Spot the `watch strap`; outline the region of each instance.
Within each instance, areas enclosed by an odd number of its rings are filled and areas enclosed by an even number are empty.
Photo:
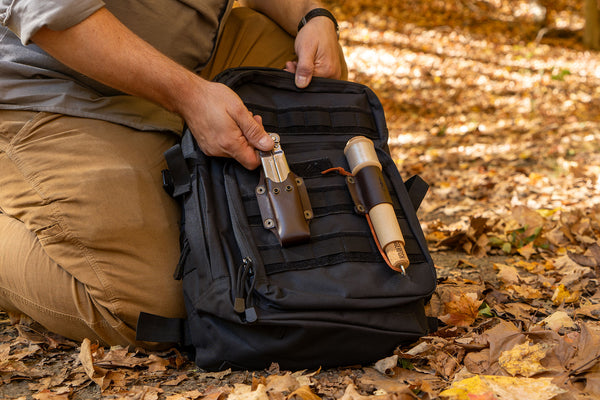
[[[334,23],[337,36],[339,37],[339,26],[337,21],[333,14],[328,10],[324,8],[316,8],[309,11],[301,20],[298,26],[298,33],[309,20],[318,16],[324,16],[330,19]]]

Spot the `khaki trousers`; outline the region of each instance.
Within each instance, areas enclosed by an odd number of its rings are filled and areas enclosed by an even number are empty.
[[[75,340],[86,338],[110,345],[135,345],[135,327],[140,310],[169,317],[184,317],[184,308],[180,283],[172,278],[179,255],[179,210],[176,204],[161,188],[161,169],[166,168],[162,153],[177,141],[177,136],[162,132],[143,132],[109,122],[42,112],[0,110],[0,309],[18,314],[26,314],[50,330]],[[234,9],[224,29],[217,53],[202,75],[210,78],[225,68],[243,65],[281,67],[294,57],[293,38],[264,16],[244,8]]]

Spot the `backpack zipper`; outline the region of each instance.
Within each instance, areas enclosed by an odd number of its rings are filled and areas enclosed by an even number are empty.
[[[255,273],[253,267],[253,261],[250,255],[253,253],[252,248],[240,221],[240,217],[235,210],[239,209],[240,204],[233,204],[233,198],[241,198],[237,184],[231,173],[233,167],[231,163],[224,167],[224,186],[227,196],[228,208],[232,224],[233,233],[237,244],[242,254],[247,254],[242,260],[242,265],[238,268],[235,288],[234,311],[242,316],[246,323],[253,323],[258,319],[255,308],[251,305],[252,299],[252,295],[255,285]]]
[[[251,304],[252,296],[251,296],[254,289],[254,273],[252,259],[245,256],[237,272],[235,293],[234,310],[238,314],[243,315],[246,322],[251,323],[255,322],[257,319],[256,311]]]

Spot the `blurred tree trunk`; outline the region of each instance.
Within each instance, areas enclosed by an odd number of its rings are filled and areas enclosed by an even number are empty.
[[[584,42],[588,46],[593,49],[600,50],[600,8],[598,0],[585,0],[585,9],[584,7],[585,19]]]

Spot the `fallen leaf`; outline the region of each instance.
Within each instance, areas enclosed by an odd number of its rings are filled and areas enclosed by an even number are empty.
[[[570,292],[563,284],[559,284],[552,295],[551,299],[554,305],[558,306],[560,305],[574,303],[578,301],[580,297],[580,292],[578,291]]]
[[[93,381],[100,386],[102,390],[106,388],[104,385],[104,379],[108,371],[105,369],[94,365],[94,362],[92,354],[92,349],[97,347],[97,345],[92,345],[89,339],[85,338],[82,343],[79,355],[79,359],[88,377]]]
[[[597,320],[600,319],[600,304],[594,304],[590,302],[586,302],[588,303],[581,305],[575,309],[575,314],[578,316],[582,316],[592,318]]]
[[[166,370],[168,365],[169,365],[169,360],[165,359],[164,359],[154,354],[150,354],[150,355],[147,361],[143,363],[143,364],[148,366],[148,370],[151,372],[164,371]]]
[[[389,357],[388,357],[378,361],[375,363],[374,368],[381,373],[385,375],[390,375],[395,367],[398,365],[398,361],[399,357],[398,355],[394,355]]]
[[[296,390],[299,386],[297,379],[290,374],[292,373],[287,373],[283,375],[273,375],[267,376],[265,385],[267,392],[277,392],[290,393]]]
[[[184,373],[177,375],[175,378],[168,380],[162,383],[162,385],[169,386],[176,386],[178,385],[185,380],[189,378],[188,377],[187,373]]]
[[[289,395],[286,400],[320,400],[321,398],[314,393],[309,386],[301,386]]]
[[[495,263],[493,268],[498,269],[497,278],[506,285],[509,284],[517,284],[521,281],[517,270],[515,267],[499,263]]]
[[[265,385],[261,384],[257,386],[256,390],[252,390],[251,386],[242,384],[236,384],[233,391],[228,396],[227,400],[270,400]]]
[[[215,397],[203,396],[203,393],[197,390],[191,390],[193,391],[188,391],[176,394],[170,395],[166,397],[166,400],[196,400],[202,397],[203,397],[203,400],[222,400],[221,398]]]
[[[458,382],[453,382],[450,388],[440,393],[440,396],[452,400],[471,400],[470,395],[487,395],[492,392],[497,398],[504,400],[549,400],[558,395],[567,392],[553,383],[551,378],[528,378],[481,375],[476,376],[464,379]]]
[[[558,331],[564,328],[575,328],[576,326],[575,322],[571,319],[567,313],[563,311],[556,311],[556,312],[542,320],[539,325],[545,326],[550,329],[554,331]]]
[[[440,320],[449,325],[461,327],[468,327],[474,323],[478,315],[479,308],[483,302],[483,300],[478,300],[478,295],[475,293],[466,293],[459,296],[453,295],[451,301],[445,304],[446,314],[439,317]]]
[[[498,360],[501,367],[512,376],[520,375],[526,377],[530,377],[539,373],[546,371],[546,368],[541,365],[540,362],[546,355],[547,351],[550,349],[550,345],[543,343],[532,344],[530,341],[525,341],[527,342],[515,346],[510,350],[502,352]]]

